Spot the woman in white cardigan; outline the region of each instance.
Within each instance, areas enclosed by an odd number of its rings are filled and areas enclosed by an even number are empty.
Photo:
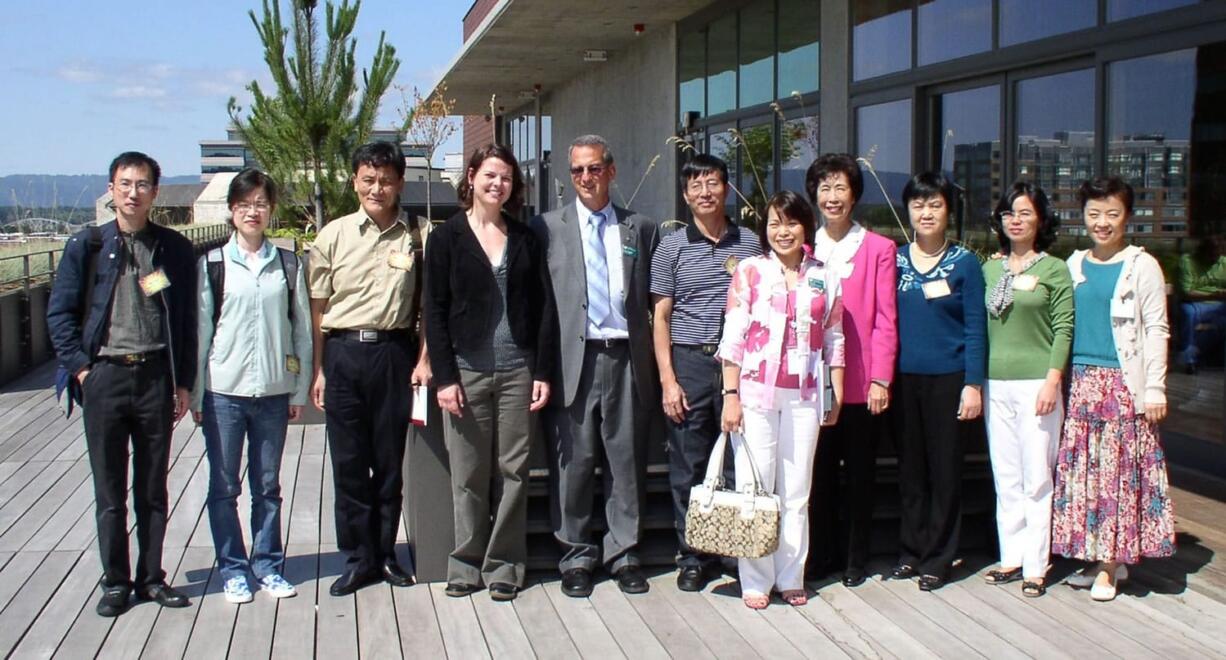
[[[1093,249],[1076,251],[1067,261],[1074,282],[1075,314],[1072,388],[1058,456],[1053,504],[1052,553],[1096,563],[1068,581],[1074,586],[1090,587],[1093,600],[1104,601],[1114,599],[1118,582],[1127,576],[1125,565],[1138,563],[1142,557],[1167,557],[1174,553],[1174,528],[1165,457],[1159,441],[1157,425],[1167,414],[1165,386],[1169,334],[1164,279],[1158,262],[1140,247],[1126,245],[1125,234],[1133,203],[1133,189],[1117,176],[1084,182],[1078,192]]]

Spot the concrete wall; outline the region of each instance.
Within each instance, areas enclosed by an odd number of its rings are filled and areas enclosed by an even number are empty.
[[[624,51],[610,51],[608,62],[591,64],[590,73],[577,77],[558,89],[548,90],[543,111],[552,117],[552,179],[562,182],[564,204],[574,200],[567,168],[567,147],[576,136],[593,132],[603,136],[612,144],[618,172],[612,197],[615,203],[623,204],[630,199],[652,160],[659,157],[630,206],[659,220],[674,218],[677,198],[675,149],[665,141],[674,133],[676,125],[676,28],[670,25],[650,30],[633,42],[633,47]],[[556,186],[550,198],[550,209],[557,207]]]

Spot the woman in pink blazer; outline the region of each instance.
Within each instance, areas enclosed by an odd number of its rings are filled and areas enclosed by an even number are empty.
[[[825,154],[815,160],[806,173],[806,191],[824,221],[815,238],[814,257],[825,264],[831,287],[841,295],[844,307],[843,328],[845,339],[845,402],[837,424],[824,432],[817,450],[810,501],[811,543],[806,575],[815,579],[841,570],[843,584],[851,588],[864,582],[869,551],[877,440],[885,426],[882,413],[888,408],[898,346],[896,307],[896,246],[892,240],[867,230],[852,220],[852,212],[863,191],[863,176],[854,158],[847,154]],[[846,499],[848,516],[846,529],[838,526],[840,499]],[[845,466],[846,489],[838,491],[840,460]]]

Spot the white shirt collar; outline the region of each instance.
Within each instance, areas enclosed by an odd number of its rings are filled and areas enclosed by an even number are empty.
[[[583,226],[588,226],[590,217],[596,212],[589,210],[577,197],[575,201],[577,218]],[[611,200],[603,208],[597,211],[603,214],[606,222],[616,219]]]

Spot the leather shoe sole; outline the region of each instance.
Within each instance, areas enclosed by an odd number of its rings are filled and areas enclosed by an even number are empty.
[[[444,594],[449,597],[456,598],[466,597],[477,591],[478,587],[474,585],[465,583],[448,583],[444,590]]]
[[[496,582],[490,584],[488,588],[492,600],[502,602],[513,601],[516,597],[517,593],[517,589],[514,585],[507,583]]]

